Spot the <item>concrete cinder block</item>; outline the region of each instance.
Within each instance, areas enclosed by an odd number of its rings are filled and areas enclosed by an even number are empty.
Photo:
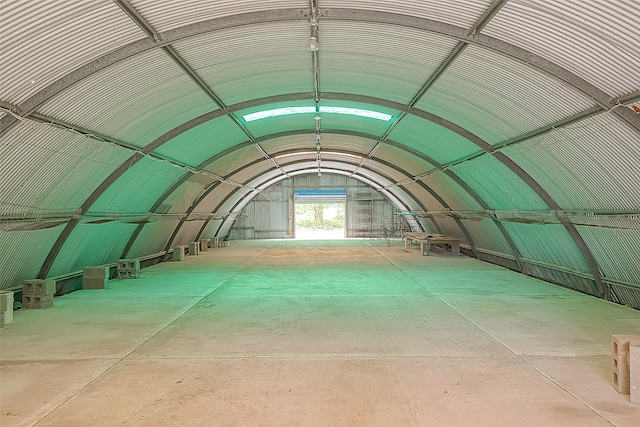
[[[135,270],[139,271],[140,269],[140,260],[141,259],[138,258],[134,259],[122,259],[118,260],[117,267],[118,270],[125,270],[129,271],[131,270]]]
[[[23,308],[36,309],[40,309],[49,308],[53,306],[53,295],[23,295]]]
[[[8,293],[0,293],[0,313],[3,313],[8,310],[8,301],[9,297]]]
[[[220,241],[219,243],[219,247],[229,247],[229,241]]]
[[[89,289],[105,289],[107,285],[109,278],[109,266],[97,266],[95,267],[85,267],[83,270],[82,285],[82,289],[88,290]]]
[[[140,277],[140,270],[118,270],[117,273],[117,278],[120,279],[139,279]]]
[[[28,280],[23,283],[23,295],[53,295],[56,291],[56,285],[54,280],[50,279],[44,280]]]
[[[210,239],[211,241],[211,248],[218,248],[219,246],[219,242],[217,237],[214,237]]]
[[[626,395],[630,395],[630,346],[640,345],[640,336],[632,335],[612,335],[612,371],[613,375],[612,380],[613,387],[621,394]]]
[[[185,257],[185,247],[183,246],[178,246],[173,248],[173,261],[183,261]]]
[[[200,251],[208,251],[209,239],[201,239],[200,242]]]
[[[14,312],[13,308],[14,302],[14,291],[0,291],[0,321],[3,326],[10,325],[13,321],[13,316]]]
[[[192,255],[198,255],[199,253],[199,243],[197,242],[190,242],[188,251],[189,250],[188,254],[191,256]]]
[[[629,358],[630,372],[630,402],[635,405],[640,405],[640,344],[634,344],[630,346]]]
[[[117,279],[138,279],[140,276],[140,261],[139,257],[134,259],[122,259],[118,260],[117,267]]]

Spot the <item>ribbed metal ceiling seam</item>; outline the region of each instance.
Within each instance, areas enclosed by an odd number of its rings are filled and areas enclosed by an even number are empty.
[[[470,142],[466,139],[440,126],[417,117],[411,116],[406,116],[395,128],[391,134],[389,139],[400,142],[408,147],[424,153],[440,164],[444,164],[466,158],[481,151],[478,147]]]
[[[36,277],[39,269],[59,235],[63,226],[39,230],[32,230],[28,232],[8,232],[0,231],[0,245],[3,249],[2,266],[2,274],[0,274],[0,289],[4,289],[13,287],[17,285],[21,285],[23,280]]]
[[[469,233],[478,249],[485,249],[489,251],[504,254],[509,256],[513,256],[512,250],[502,234],[498,229],[496,225],[492,220],[484,218],[480,218],[472,220],[461,220],[466,229]]]
[[[376,11],[394,13],[402,13],[407,15],[436,20],[466,28],[470,28],[483,14],[488,9],[493,0],[472,0],[462,2],[458,0],[388,0],[384,1],[364,0],[320,0],[319,5],[320,9],[344,8],[369,10]]]
[[[305,0],[280,0],[276,1],[270,0],[221,0],[211,1],[191,0],[163,0],[159,2],[155,0],[129,0],[130,3],[157,32],[163,32],[206,20],[261,10],[265,11],[289,8],[299,8],[305,11],[309,8],[309,2]]]
[[[640,284],[640,270],[636,254],[640,253],[640,229],[628,230],[612,228],[592,227],[584,227],[580,226],[576,227],[598,260],[605,277],[630,283]],[[620,254],[625,254],[628,256],[620,256]]]
[[[320,60],[320,85],[322,91],[342,93],[350,93],[376,97],[406,104],[409,103],[422,86],[455,47],[457,43],[455,40],[415,29],[384,24],[326,21],[319,25],[319,40],[321,45]]]
[[[460,238],[460,243],[463,245],[471,245],[471,242],[468,241],[466,237],[461,231],[460,227],[457,221],[450,217],[446,217],[442,218],[438,218],[437,221],[442,230],[442,233],[448,236],[456,236]]]
[[[210,212],[214,213],[223,212],[229,212],[222,208],[218,209],[217,207],[231,194],[238,193],[238,196],[250,193],[252,191],[246,187],[240,191],[236,191],[237,187],[224,183],[221,183],[213,188],[201,202],[194,207],[194,212]]]
[[[482,33],[507,41],[549,60],[565,68],[613,96],[621,96],[637,90],[640,79],[640,46],[637,39],[637,30],[640,19],[640,11],[635,0],[600,1],[552,0],[510,0],[488,24]]]
[[[173,47],[225,104],[232,105],[243,101],[286,93],[313,92],[313,87],[311,58],[306,48],[310,32],[309,24],[303,21],[265,23],[225,29],[175,43]]]
[[[186,245],[194,241],[197,236],[200,229],[201,229],[205,222],[201,220],[195,220],[191,221],[185,221],[174,239],[172,243],[172,246]]]
[[[168,213],[173,214],[180,214],[188,211],[192,203],[202,192],[206,188],[214,182],[215,182],[212,178],[200,174],[196,175],[193,175],[171,194],[163,203],[165,205],[170,207]]]
[[[114,184],[110,186],[90,208],[91,213],[110,213],[114,214],[123,213],[146,213],[163,192],[178,178],[183,175],[186,171],[177,168],[166,163],[157,161],[152,159],[144,158],[127,170]]]
[[[175,218],[164,218],[160,220],[146,224],[135,241],[133,245],[127,254],[123,254],[127,257],[133,258],[163,251],[169,237],[178,224],[179,219]]]
[[[212,220],[207,223],[201,234],[201,238],[209,238],[217,236],[224,236],[229,232],[218,232],[223,223],[223,220]]]
[[[152,152],[166,158],[194,167],[217,154],[246,140],[247,138],[240,128],[228,116],[224,116],[217,119],[207,122],[177,136]]]
[[[439,172],[419,179],[425,184],[436,192],[445,202],[451,210],[472,210],[482,210],[482,206],[466,191],[443,173]]]
[[[511,222],[503,222],[504,226],[520,251],[523,259],[530,259],[536,261],[541,261],[556,266],[565,267],[571,270],[586,273],[590,271],[588,266],[582,254],[566,230],[562,225],[550,224],[523,224]]]
[[[69,272],[80,271],[86,266],[102,265],[106,262],[114,262],[119,258],[130,235],[135,229],[135,225],[115,222],[100,224],[80,224],[74,231],[64,246],[53,264],[48,276],[52,277]]]
[[[205,170],[220,176],[226,176],[244,165],[264,157],[254,145],[250,145],[250,146],[240,149],[234,151],[205,166]]]
[[[595,210],[637,210],[640,205],[640,195],[633,183],[640,182],[640,135],[631,131],[626,123],[612,115],[606,113],[561,129],[557,129],[549,134],[503,150],[505,154],[514,160],[543,186],[564,209]]]
[[[0,213],[7,214],[13,211],[21,211],[20,205],[41,214],[49,210],[74,210],[79,208],[87,197],[100,183],[111,172],[131,154],[126,150],[65,131],[40,124],[19,124],[8,131],[3,138],[3,143],[0,147],[0,187],[2,191],[0,198]]]
[[[410,156],[404,151],[397,147],[384,143],[374,152],[374,157],[381,159],[390,163],[398,165],[413,176],[416,176],[427,172],[433,170],[433,165],[415,156]]]
[[[188,120],[218,108],[215,103],[205,95],[162,50],[154,50],[134,57],[95,73],[62,92],[43,105],[39,111],[47,115],[123,141],[141,148],[159,136]]]
[[[574,115],[595,105],[592,100],[559,80],[508,57],[477,46],[469,46],[452,64],[447,71],[417,105],[418,108],[431,112],[461,126],[492,144],[508,140]]]
[[[405,200],[406,204],[413,206],[413,209],[417,211],[423,211],[423,207],[416,205],[419,201],[424,207],[424,209],[431,210],[440,211],[444,210],[444,207],[439,200],[438,200],[423,187],[415,181],[410,181],[400,186],[392,186],[386,187],[389,191],[396,194],[400,192],[413,195],[416,199],[416,203],[410,203],[410,200]]]
[[[529,186],[504,165],[490,155],[486,155],[450,168],[456,174],[481,196],[490,208],[498,210],[511,210],[534,211],[549,209],[547,205],[531,190]]]
[[[403,173],[393,168],[382,163],[372,159],[367,159],[364,163],[360,172],[362,174],[366,176],[368,175],[373,176],[374,173],[379,173],[383,175],[389,179],[393,183],[409,178],[410,178]],[[402,169],[402,165],[397,163],[396,167]]]
[[[37,92],[73,70],[109,52],[146,36],[132,21],[128,20],[122,11],[115,3],[98,0],[49,0],[45,2],[23,1],[2,2],[0,22],[0,62],[2,66],[2,78],[0,82],[0,100],[18,105]]]

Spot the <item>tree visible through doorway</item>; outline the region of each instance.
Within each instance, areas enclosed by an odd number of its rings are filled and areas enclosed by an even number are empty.
[[[295,236],[299,239],[343,239],[345,234],[344,230],[345,218],[344,213],[346,204],[342,203],[329,204],[325,203],[297,203],[295,211]]]

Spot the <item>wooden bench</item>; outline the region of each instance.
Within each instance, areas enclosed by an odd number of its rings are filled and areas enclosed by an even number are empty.
[[[451,249],[451,256],[460,256],[460,239],[437,234],[418,232],[408,232],[404,234],[405,248],[411,248],[414,241],[420,244],[420,249],[423,256],[429,256],[430,254],[431,245],[450,245]]]

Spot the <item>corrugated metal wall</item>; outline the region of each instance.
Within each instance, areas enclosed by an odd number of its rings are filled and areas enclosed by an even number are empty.
[[[144,33],[131,21],[124,19],[125,15],[115,3],[98,0],[75,1],[61,0],[49,0],[45,2],[18,1],[3,2],[2,7],[0,50],[2,54],[2,79],[0,79],[0,92],[3,100],[17,105],[29,97],[79,66],[95,59],[117,48],[145,37]]]

